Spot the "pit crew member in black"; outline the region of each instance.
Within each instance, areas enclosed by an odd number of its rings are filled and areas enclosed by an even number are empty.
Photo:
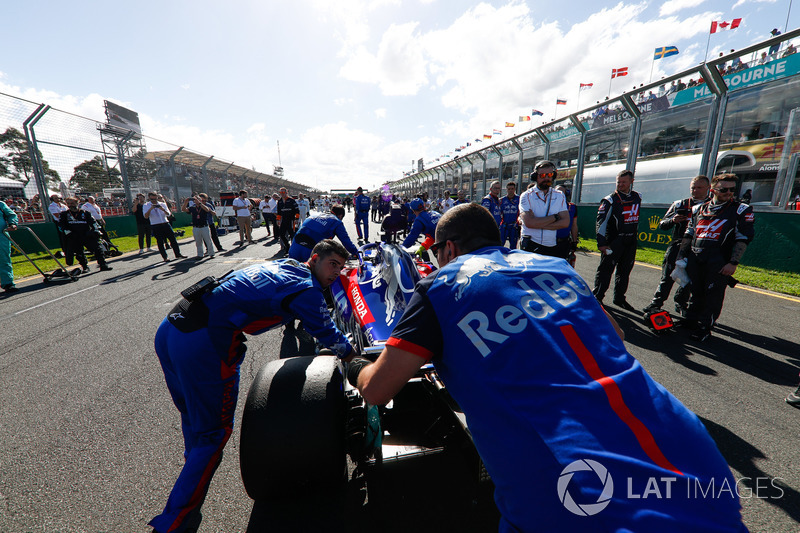
[[[99,240],[101,236],[100,229],[92,215],[87,211],[78,208],[78,199],[74,197],[66,198],[67,211],[62,212],[58,221],[58,225],[65,235],[65,258],[67,266],[71,266],[76,256],[84,273],[89,272],[88,263],[83,251],[84,246],[95,256],[101,271],[108,271],[113,269],[106,262],[100,247]]]
[[[629,169],[618,172],[616,180],[616,191],[602,199],[598,212],[596,225],[597,243],[601,258],[595,277],[593,293],[601,303],[610,284],[612,274],[616,268],[613,304],[629,311],[634,311],[633,306],[627,302],[625,295],[628,287],[630,273],[634,265],[637,243],[637,234],[641,196],[632,189],[634,175]]]
[[[658,287],[650,304],[642,312],[647,313],[661,309],[662,305],[668,298],[674,282],[671,276],[691,214],[692,207],[707,201],[710,184],[708,176],[700,175],[692,179],[690,186],[691,196],[675,202],[669,208],[657,227],[662,230],[673,229],[672,241],[665,253],[662,265],[662,276]],[[685,316],[691,288],[687,287],[679,287],[674,298],[676,312]]]
[[[681,245],[678,260],[687,258],[686,271],[691,281],[691,299],[686,318],[692,322],[697,321],[698,328],[692,333],[692,338],[702,342],[710,336],[712,327],[721,313],[725,291],[748,245],[754,237],[754,217],[752,207],[734,199],[738,179],[735,174],[719,174],[712,179],[712,198],[708,202],[695,206]]]
[[[280,217],[280,223],[278,235],[281,241],[282,251],[284,255],[288,254],[290,246],[289,240],[293,235],[293,226],[295,218],[299,217],[299,208],[295,200],[289,196],[286,188],[279,188],[280,198],[277,205],[277,216]]]

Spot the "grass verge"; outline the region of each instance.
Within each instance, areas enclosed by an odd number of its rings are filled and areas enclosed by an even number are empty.
[[[12,265],[14,273],[15,281],[28,277],[40,274],[33,265],[22,254],[12,255]],[[57,269],[58,265],[44,252],[32,253],[26,249],[28,256],[35,260],[40,269],[46,272],[50,272]],[[129,236],[127,237],[118,237],[113,240],[113,244],[123,253],[138,250],[138,236]],[[179,227],[173,229],[185,231],[185,236],[192,236],[192,226]],[[156,242],[154,237],[152,241],[153,248],[156,249]],[[59,248],[51,249],[52,254],[60,250]],[[64,264],[63,258],[59,260]],[[15,251],[12,246],[12,253]]]
[[[779,271],[740,265],[734,277],[742,284],[795,296],[800,296],[800,274],[792,272]],[[637,248],[636,261],[659,266],[663,263],[664,250],[644,247]],[[598,252],[595,240],[580,240],[580,249],[589,252]]]

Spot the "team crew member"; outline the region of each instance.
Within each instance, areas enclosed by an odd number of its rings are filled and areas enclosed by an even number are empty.
[[[415,215],[414,221],[408,234],[401,245],[406,249],[415,244],[420,234],[425,235],[425,239],[417,251],[417,255],[423,255],[430,247],[434,241],[435,229],[442,215],[435,211],[426,211],[424,203],[422,199],[417,198],[410,202],[410,208]]]
[[[736,486],[731,471],[700,420],[646,373],[637,360],[627,353],[620,336],[584,281],[565,261],[499,247],[499,232],[488,213],[476,205],[457,206],[443,216],[437,228],[434,248],[441,268],[417,283],[413,297],[375,364],[357,358],[348,367],[348,380],[356,383],[366,401],[374,405],[386,404],[429,359],[466,416],[474,443],[496,487],[495,498],[501,516],[500,532],[567,531],[635,531],[639,532],[714,531],[745,531],[735,489],[711,500],[693,495],[686,486]],[[655,481],[673,483],[669,497],[639,497]],[[594,511],[578,516],[568,509],[590,503]],[[613,489],[600,481],[607,474],[613,481]],[[595,467],[585,475],[565,475]]]
[[[626,297],[630,274],[634,264],[637,245],[637,234],[641,196],[632,189],[634,178],[633,172],[624,169],[617,174],[615,192],[603,198],[599,207],[596,224],[597,243],[601,258],[595,276],[593,293],[601,303],[610,284],[612,274],[616,268],[613,304],[629,311],[634,311],[633,306],[627,302]]]
[[[579,240],[577,220],[577,206],[570,201],[570,195],[568,190],[563,186],[560,185],[555,187],[556,191],[563,193],[567,202],[567,207],[569,218],[569,225],[556,231],[557,251],[557,256],[566,259],[574,268],[576,259],[575,254]]]
[[[247,190],[239,190],[239,196],[233,200],[232,204],[235,210],[239,229],[240,245],[244,245],[246,239],[248,243],[254,243],[252,236],[252,228],[251,209],[252,205],[250,201],[247,197]]]
[[[674,202],[668,209],[664,217],[659,223],[659,230],[673,230],[671,243],[665,253],[662,265],[662,274],[660,282],[651,302],[643,311],[647,313],[661,309],[662,305],[669,297],[674,281],[671,275],[675,267],[675,263],[680,249],[683,237],[686,231],[693,207],[707,201],[710,186],[709,179],[702,174],[692,179],[690,186],[691,196]],[[679,287],[674,298],[676,312],[685,315],[689,298],[691,293],[691,289],[688,285],[684,287]]]
[[[498,227],[499,228],[502,223],[502,214],[501,203],[499,197],[501,186],[500,181],[493,181],[490,185],[490,192],[482,199],[481,204],[484,207],[491,213]]]
[[[454,202],[453,206],[464,204],[464,203],[468,203],[465,196],[465,192],[463,190],[459,190],[457,196],[457,200]]]
[[[507,195],[501,199],[501,208],[502,222],[500,226],[500,233],[503,246],[507,240],[510,248],[515,249],[518,241],[520,228],[518,220],[519,216],[519,204],[520,198],[516,194],[516,182],[510,182],[506,185]]]
[[[298,206],[299,212],[299,224],[303,223],[307,217],[310,209],[309,202],[305,197],[304,193],[299,193],[296,202]]]
[[[523,192],[520,198],[520,207],[523,237],[520,247],[523,250],[549,256],[558,256],[557,240],[556,236],[557,230],[568,226],[569,219],[566,199],[562,193],[554,189],[552,185],[557,175],[557,171],[553,163],[543,159],[537,163],[534,169],[534,178],[537,183]]]
[[[734,199],[738,179],[735,174],[720,174],[712,179],[711,200],[695,206],[682,243],[679,258],[687,258],[686,271],[691,281],[692,295],[687,314],[689,320],[698,322],[699,326],[691,337],[704,342],[711,334],[711,329],[721,313],[726,289],[748,245],[754,237],[754,217],[752,207]]]
[[[331,239],[336,235],[350,254],[357,254],[358,250],[352,242],[342,221],[345,215],[345,208],[339,205],[331,207],[331,213],[323,213],[309,217],[301,225],[293,239],[289,252],[289,257],[301,261],[306,261],[310,256],[312,250],[317,243],[325,239]]]
[[[67,210],[61,213],[59,219],[59,225],[65,236],[66,249],[64,250],[66,266],[71,266],[76,257],[84,273],[89,272],[88,263],[83,251],[84,247],[94,254],[101,271],[110,271],[113,267],[108,266],[101,250],[99,241],[101,234],[98,224],[89,212],[78,208],[79,201],[74,196],[66,199]]]
[[[290,247],[289,239],[292,238],[294,227],[294,220],[299,214],[299,210],[296,201],[288,195],[287,189],[283,187],[279,189],[280,198],[277,203],[277,216],[280,217],[280,223],[278,235],[281,242],[281,251],[287,255]]]
[[[17,231],[18,223],[18,218],[15,212],[10,208],[4,202],[0,201],[0,288],[9,293],[15,292],[19,290],[14,283],[14,279],[13,266],[11,260],[11,243],[5,231]]]
[[[159,251],[164,261],[169,261],[166,251],[165,245],[165,241],[169,240],[170,245],[176,258],[186,258],[180,252],[179,246],[167,217],[171,214],[166,203],[158,201],[158,194],[154,192],[147,193],[150,201],[143,206],[143,211],[144,217],[150,221],[151,229],[153,235],[156,239]]]
[[[162,513],[149,522],[156,532],[182,531],[198,525],[200,509],[212,477],[221,459],[224,446],[231,435],[238,394],[240,366],[246,350],[244,333],[256,335],[299,318],[307,330],[340,357],[348,357],[353,349],[330,318],[322,293],[338,276],[348,256],[347,251],[335,241],[325,240],[316,245],[307,264],[290,259],[273,261],[247,267],[235,272],[214,289],[191,302],[183,299],[160,324],[155,339],[155,348],[165,375],[167,386],[181,417],[186,462]]]
[[[353,201],[355,213],[355,222],[359,241],[360,240],[369,241],[369,222],[371,201],[369,197],[363,194],[363,189],[358,187],[353,198]],[[375,201],[375,210],[377,213],[377,198]],[[362,223],[363,225],[363,233],[362,230]]]

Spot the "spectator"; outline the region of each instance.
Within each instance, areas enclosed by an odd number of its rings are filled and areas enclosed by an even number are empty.
[[[691,217],[691,211],[694,207],[707,201],[710,185],[709,179],[703,175],[699,175],[690,182],[690,197],[676,201],[669,207],[663,218],[659,223],[659,229],[666,231],[672,229],[672,240],[664,255],[661,280],[650,304],[642,311],[646,314],[660,310],[663,304],[669,297],[674,281],[671,276],[675,266],[682,240]],[[686,286],[678,289],[674,298],[676,312],[685,316],[690,295],[690,287]]]
[[[547,160],[541,160],[534,166],[534,174],[535,184],[522,193],[519,204],[521,216],[523,238],[520,246],[522,250],[555,257],[558,252],[556,234],[557,230],[569,226],[569,214],[566,200],[563,194],[552,189],[552,185],[558,174],[555,165]]]
[[[449,190],[445,190],[443,199],[441,204],[442,208],[442,213],[445,213],[451,208],[455,205],[455,202],[451,196]]]
[[[155,337],[155,350],[164,372],[167,387],[181,416],[186,461],[162,513],[149,522],[156,532],[197,530],[201,516],[200,509],[232,429],[238,394],[240,367],[246,350],[244,333],[257,335],[299,318],[307,330],[341,358],[349,357],[353,349],[331,319],[322,293],[338,276],[348,256],[347,251],[335,241],[323,241],[316,246],[307,265],[292,260],[261,263],[235,272],[222,281],[220,285],[189,300],[183,298],[161,323]]]
[[[371,200],[370,209],[371,215],[370,220],[373,222],[378,222],[379,201],[378,196],[373,196]]]
[[[11,260],[11,243],[5,231],[17,231],[18,219],[16,213],[9,208],[4,202],[0,201],[0,286],[6,293],[12,293],[19,290],[14,283],[14,277],[13,268]]]
[[[251,209],[252,205],[250,201],[247,197],[248,194],[246,190],[239,190],[239,196],[233,200],[232,204],[236,213],[239,230],[240,239],[239,244],[241,246],[245,244],[245,238],[248,243],[254,243],[251,233],[252,233],[252,228]]]
[[[754,217],[752,207],[735,200],[735,194],[738,178],[735,174],[719,174],[712,179],[711,200],[693,208],[692,215],[681,245],[679,259],[686,258],[686,271],[691,281],[691,300],[687,313],[690,325],[698,325],[691,338],[702,342],[709,338],[713,327],[721,312],[726,287],[736,282],[732,277],[748,245],[754,237]]]
[[[187,197],[184,201],[182,207],[182,211],[190,214],[191,216],[193,237],[196,245],[196,255],[195,259],[202,259],[207,253],[212,259],[215,256],[214,247],[209,226],[208,214],[212,209],[201,199],[199,195],[195,195],[191,199]],[[205,254],[203,248],[205,243]]]
[[[171,214],[166,203],[158,200],[159,196],[155,191],[148,194],[149,202],[143,205],[143,216],[150,221],[152,233],[156,239],[159,251],[165,263],[169,261],[166,251],[165,244],[168,240],[176,259],[187,257],[180,254],[180,250],[173,230],[168,220],[168,218]]]
[[[610,284],[612,274],[616,269],[613,304],[629,311],[634,311],[633,306],[627,302],[626,297],[630,274],[634,265],[637,245],[637,234],[641,201],[641,196],[632,189],[635,174],[627,169],[617,173],[615,192],[602,199],[598,212],[596,225],[597,243],[601,258],[596,273],[593,293],[601,304]]]
[[[145,203],[145,194],[138,193],[136,197],[131,213],[135,216],[137,227],[139,250],[139,254],[144,253],[144,246],[146,241],[147,250],[148,252],[152,250],[151,245],[151,233],[150,221],[144,217],[143,210]]]
[[[363,189],[358,187],[353,198],[355,222],[359,242],[362,241],[369,242],[369,213],[371,206],[373,209],[373,217],[377,210],[377,196],[371,202],[369,197],[363,194]]]
[[[63,231],[59,223],[60,214],[68,209],[61,196],[57,194],[50,195],[51,202],[48,209],[52,216],[54,224],[55,224],[60,245],[62,252],[66,253],[66,247],[67,247]]]
[[[520,228],[519,223],[519,207],[520,197],[516,195],[516,183],[511,181],[506,184],[507,195],[501,199],[501,206],[502,222],[500,228],[501,241],[504,246],[507,240],[510,248],[515,250],[518,241]]]
[[[775,59],[780,47],[780,43],[777,43],[770,46],[768,50],[768,53],[771,59]],[[776,27],[770,33],[771,36],[774,37],[782,34]]]
[[[741,198],[741,202],[744,204],[751,204],[752,200],[752,189],[747,189]]]
[[[260,205],[265,224],[267,231],[267,236],[275,235],[274,236],[276,240],[278,237],[279,231],[276,214],[277,214],[277,205],[280,197],[276,192],[271,195],[265,195],[263,200]],[[270,223],[272,226],[273,232],[270,231]]]
[[[489,193],[482,199],[481,204],[484,207],[490,212],[499,228],[502,222],[502,218],[501,203],[499,197],[501,189],[501,185],[500,181],[491,181],[489,189]]]
[[[280,198],[277,203],[277,215],[280,220],[278,236],[281,242],[281,253],[287,256],[290,248],[290,240],[293,236],[294,221],[299,215],[299,210],[296,201],[288,195],[287,189],[283,187],[279,189]]]
[[[68,210],[61,213],[59,217],[59,224],[65,236],[65,264],[71,267],[76,257],[84,273],[89,272],[88,263],[83,251],[84,247],[94,255],[101,271],[108,271],[113,269],[108,266],[101,250],[99,240],[102,235],[98,224],[89,212],[78,208],[79,200],[75,196],[65,199]]]
[[[210,231],[211,238],[214,245],[219,252],[225,251],[225,248],[220,243],[215,220],[217,218],[216,213],[216,207],[213,201],[204,193],[197,194],[203,203],[205,203],[210,209],[207,213],[208,226]]]
[[[782,55],[783,58],[787,57],[796,53],[796,48],[792,43],[788,43],[788,44]]]
[[[574,479],[585,499],[604,503],[579,516],[564,505],[565,488],[575,471],[593,467],[639,488],[668,476],[704,486],[736,485],[731,471],[700,420],[652,378],[626,350],[618,328],[593,298],[585,282],[564,261],[500,248],[498,229],[487,212],[474,204],[451,209],[438,224],[434,248],[441,269],[418,282],[413,296],[375,364],[356,357],[348,366],[347,377],[370,405],[384,405],[430,360],[450,393],[465,414],[475,446],[495,486],[495,500],[501,515],[499,531],[675,531],[705,529],[697,524],[711,524],[720,531],[744,531],[737,492],[733,490],[712,502],[675,489],[670,497],[630,498],[624,490],[591,489]]]
[[[310,209],[309,202],[305,197],[304,193],[299,193],[297,201],[296,199],[299,212],[299,224],[302,224],[308,215]]]
[[[357,254],[358,250],[352,242],[342,221],[345,215],[345,209],[341,206],[333,206],[330,213],[323,213],[309,217],[302,223],[292,241],[288,254],[290,258],[303,262],[308,260],[316,244],[326,239],[331,239],[336,235],[350,254]]]

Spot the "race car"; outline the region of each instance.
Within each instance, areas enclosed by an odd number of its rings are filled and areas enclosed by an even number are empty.
[[[421,529],[450,530],[458,524],[458,531],[496,531],[498,516],[491,497],[493,486],[473,445],[465,417],[431,364],[426,364],[387,406],[369,406],[345,378],[345,363],[324,353],[270,361],[260,370],[251,387],[244,409],[241,434],[240,466],[245,489],[255,502],[251,522],[253,531],[275,526],[276,516],[299,504],[304,511],[293,511],[294,519],[319,517],[319,507],[338,501],[334,508],[340,528],[333,526],[328,515],[323,530],[362,531],[404,531]],[[376,359],[409,302],[417,281],[436,269],[432,264],[414,258],[397,244],[373,243],[361,247],[357,261],[349,261],[331,290],[332,317],[362,357]],[[399,500],[409,505],[416,497],[421,499],[413,514],[396,515]],[[360,504],[337,499],[360,493]],[[295,530],[314,530],[322,524],[307,524]],[[384,520],[379,528],[375,520]]]

